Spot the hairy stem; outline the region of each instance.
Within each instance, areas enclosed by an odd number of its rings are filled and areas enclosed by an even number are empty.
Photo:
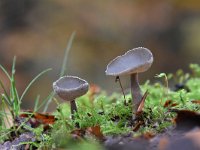
[[[74,112],[77,112],[77,107],[75,101],[75,100],[71,101],[70,100],[71,110],[71,117],[74,121]]]

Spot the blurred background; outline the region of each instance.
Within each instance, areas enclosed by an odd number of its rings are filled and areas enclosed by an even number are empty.
[[[140,82],[144,83],[147,79],[156,80],[154,76],[161,72],[172,73],[181,68],[187,72],[189,63],[200,63],[200,0],[132,0],[103,0],[99,1],[87,0],[72,0],[74,1],[58,0],[0,0],[0,63],[11,71],[12,60],[15,55],[17,56],[16,75],[17,86],[20,94],[24,90],[27,85],[38,73],[47,68],[52,68],[53,70],[41,78],[33,85],[23,101],[23,109],[29,109],[33,108],[34,100],[38,94],[41,95],[41,99],[46,97],[52,90],[52,82],[56,80],[59,76],[65,49],[69,38],[72,32],[76,30],[76,34],[67,62],[67,75],[75,75],[87,80],[89,83],[93,83],[98,85],[109,93],[115,92],[120,92],[120,87],[115,81],[115,77],[109,77],[105,75],[105,70],[108,63],[117,56],[121,55],[130,49],[141,46],[149,48],[154,55],[154,63],[149,71],[140,75]],[[129,88],[129,77],[122,77],[122,83],[125,89]],[[8,81],[1,71],[0,76],[5,85],[9,86]],[[52,103],[51,109],[55,109]]]

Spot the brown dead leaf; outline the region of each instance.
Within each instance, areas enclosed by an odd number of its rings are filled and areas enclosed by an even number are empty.
[[[21,116],[19,117],[24,118],[30,118],[28,122],[32,125],[30,126],[36,127],[40,125],[40,124],[47,125],[53,124],[56,120],[55,116],[51,115],[47,113],[44,114],[31,111],[32,110],[28,110],[23,113],[19,115]],[[31,114],[28,114],[29,113]]]
[[[142,113],[143,111],[146,98],[148,95],[148,89],[143,96],[138,108],[137,109],[136,115],[138,115]]]
[[[144,125],[144,121],[143,116],[144,112],[143,111],[146,98],[148,94],[148,89],[143,96],[138,108],[137,109],[135,118],[132,123],[133,123],[133,129],[132,130],[136,132],[140,127],[142,125]]]
[[[192,100],[191,102],[196,104],[200,104],[200,100]]]
[[[87,130],[90,134],[94,135],[97,139],[102,140],[104,139],[104,135],[102,134],[101,129],[99,125],[95,125],[97,126],[89,127],[88,126]]]
[[[159,135],[158,138],[159,141],[158,146],[158,150],[179,150],[179,149],[183,150],[187,150],[200,149],[200,127],[200,114],[197,113],[193,111],[186,110],[182,110],[172,109],[171,112],[173,112],[177,113],[177,117],[174,120],[176,124],[176,128],[168,133],[166,133],[162,134],[162,136],[159,140]]]
[[[54,123],[56,119],[55,120],[55,116],[47,114],[35,113],[34,114],[34,118],[43,124],[53,124]]]
[[[79,139],[85,138],[84,137],[86,134],[87,133],[96,137],[97,139],[102,140],[104,139],[104,135],[102,134],[101,129],[99,125],[95,125],[97,126],[87,127],[89,128],[84,128],[82,129],[78,128],[72,131],[71,134],[74,138]]]
[[[146,132],[141,136],[148,140],[152,139],[152,138],[156,135],[151,132]]]
[[[176,129],[182,129],[187,131],[188,130],[198,126],[199,128],[200,126],[200,114],[196,113],[197,112],[186,110],[182,110],[172,109],[169,111],[177,113],[177,117],[174,120],[176,124]]]
[[[173,103],[173,101],[171,100],[167,100],[164,105],[165,108],[173,107],[179,105],[177,103]]]
[[[78,139],[82,139],[84,136],[86,132],[85,129],[76,129],[72,131],[71,134],[73,138]]]

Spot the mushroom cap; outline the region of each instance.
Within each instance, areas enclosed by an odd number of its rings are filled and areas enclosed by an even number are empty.
[[[78,77],[74,76],[63,76],[53,83],[53,87],[54,91],[58,96],[64,100],[71,101],[75,100],[75,98],[79,97],[87,93],[89,86],[88,82]]]
[[[139,73],[147,71],[150,68],[153,61],[153,56],[150,50],[146,48],[142,47],[138,47],[128,51],[123,55],[121,56],[119,56],[114,59],[109,63],[105,72],[106,72],[106,75],[118,76],[121,75],[129,75],[135,73]]]

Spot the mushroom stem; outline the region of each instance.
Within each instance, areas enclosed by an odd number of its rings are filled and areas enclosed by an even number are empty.
[[[74,121],[75,118],[74,117],[74,112],[77,112],[77,107],[75,101],[75,100],[71,101],[70,100],[71,110],[71,117]]]
[[[140,89],[138,77],[138,73],[133,73],[135,74],[131,74],[131,93],[133,101],[133,112],[135,112],[135,114],[139,106],[140,102],[142,98],[141,89]]]

